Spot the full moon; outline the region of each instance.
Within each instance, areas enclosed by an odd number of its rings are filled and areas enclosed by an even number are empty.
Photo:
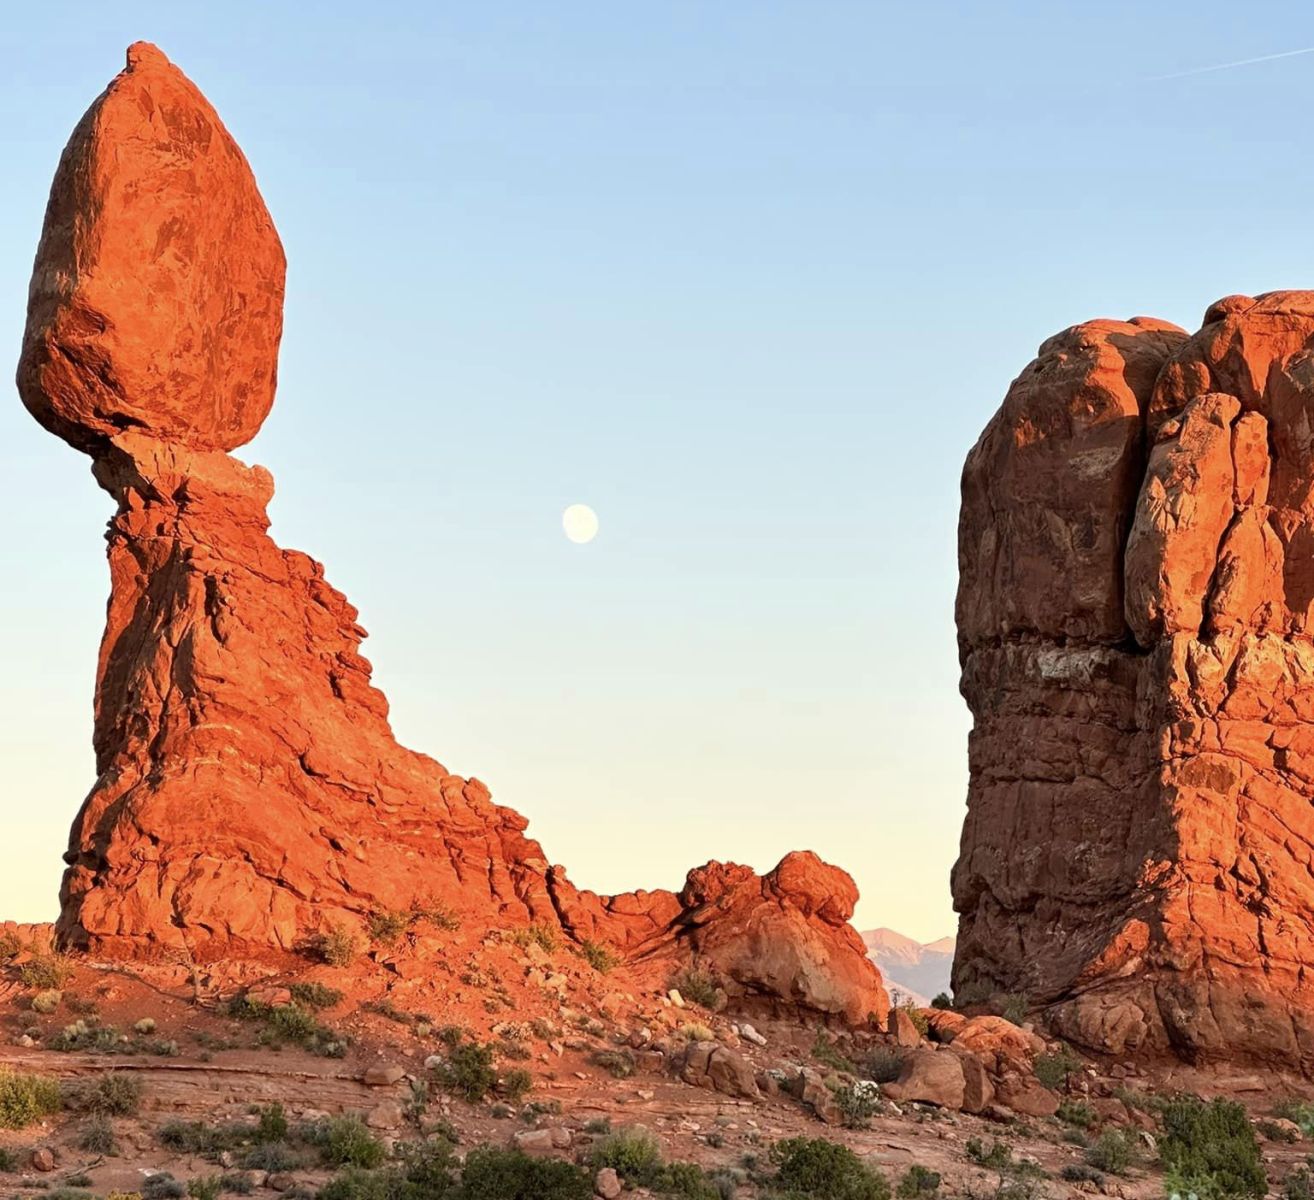
[[[577,544],[585,544],[591,542],[597,534],[599,525],[597,515],[589,506],[582,504],[573,504],[565,509],[562,515],[562,525],[568,539]]]

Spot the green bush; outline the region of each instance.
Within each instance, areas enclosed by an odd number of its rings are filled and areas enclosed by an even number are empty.
[[[411,917],[409,913],[381,911],[370,915],[368,921],[368,926],[371,937],[381,945],[389,946],[395,944],[410,924]]]
[[[497,1093],[513,1104],[519,1104],[532,1089],[534,1084],[534,1079],[530,1072],[522,1068],[513,1068],[503,1074],[497,1084]]]
[[[85,1152],[101,1155],[111,1155],[116,1153],[117,1145],[112,1124],[105,1116],[95,1116],[84,1127],[77,1140],[77,1147]]]
[[[355,934],[341,926],[331,924],[320,938],[320,953],[326,963],[332,966],[343,967],[351,964],[360,953],[360,944]]]
[[[1058,1051],[1039,1055],[1034,1062],[1034,1073],[1041,1084],[1051,1090],[1057,1090],[1061,1087],[1066,1087],[1068,1077],[1082,1068],[1082,1059],[1065,1044]]]
[[[219,1176],[219,1185],[221,1193],[246,1196],[252,1193],[254,1189],[254,1182],[249,1174],[242,1172],[230,1172]]]
[[[1056,1114],[1057,1118],[1063,1123],[1083,1130],[1088,1129],[1096,1123],[1097,1115],[1090,1105],[1084,1102],[1065,1098],[1060,1104]]]
[[[557,1160],[532,1158],[521,1151],[483,1147],[471,1151],[465,1161],[460,1188],[456,1194],[462,1200],[591,1200],[593,1188],[589,1177],[576,1166]]]
[[[870,1081],[862,1080],[845,1087],[835,1089],[834,1094],[844,1127],[852,1129],[864,1129],[869,1127],[870,1119],[880,1111],[879,1087]]]
[[[1029,997],[1024,993],[1003,994],[998,1000],[1000,1015],[1015,1025],[1021,1025],[1027,1018],[1030,1008]]]
[[[451,1048],[446,1058],[434,1071],[438,1081],[446,1090],[461,1096],[471,1103],[476,1103],[484,1099],[497,1083],[497,1075],[493,1066],[495,1051],[491,1045],[484,1045],[474,1042],[460,1042]]]
[[[609,972],[620,963],[621,958],[609,948],[601,944],[586,939],[580,946],[579,953],[594,969],[601,973],[605,974]]]
[[[612,1131],[593,1146],[589,1158],[590,1164],[595,1170],[610,1166],[630,1186],[649,1186],[658,1179],[663,1165],[663,1159],[660,1144],[655,1136],[641,1125]]]
[[[904,1059],[902,1052],[887,1046],[876,1046],[866,1057],[862,1073],[877,1083],[888,1083],[897,1080],[902,1070]]]
[[[923,1038],[929,1034],[929,1020],[917,1003],[909,998],[900,1002],[897,1007],[907,1013],[917,1031]]]
[[[318,1148],[325,1164],[332,1167],[350,1167],[372,1168],[381,1165],[386,1153],[384,1146],[357,1116],[342,1116],[322,1121],[313,1128],[311,1139]]]
[[[1085,1163],[1075,1164],[1071,1163],[1063,1166],[1060,1172],[1060,1177],[1065,1181],[1075,1183],[1090,1182],[1103,1191],[1106,1180],[1103,1173],[1095,1167]]]
[[[719,982],[714,974],[691,967],[679,975],[674,983],[682,998],[706,1009],[714,1011],[718,1002]]]
[[[1193,1193],[1201,1200],[1219,1200],[1230,1197],[1263,1197],[1267,1189],[1266,1175],[1261,1162],[1258,1143],[1243,1106],[1220,1098],[1208,1103],[1195,1096],[1185,1095],[1173,1098],[1164,1107],[1162,1115],[1163,1132],[1159,1142],[1160,1158],[1166,1172],[1166,1185],[1170,1192]]]
[[[909,1168],[900,1181],[897,1188],[897,1196],[902,1200],[918,1200],[918,1198],[930,1197],[937,1193],[942,1181],[940,1174],[918,1165],[914,1165]]]
[[[0,1146],[0,1173],[12,1173],[18,1170],[18,1160],[16,1155],[10,1150]],[[4,945],[2,939],[0,939],[0,946]]]
[[[148,1176],[144,1181],[140,1191],[144,1200],[180,1200],[187,1195],[187,1187],[168,1172],[159,1172]]]
[[[774,1186],[791,1200],[797,1197],[812,1200],[890,1200],[891,1192],[888,1182],[883,1176],[869,1168],[848,1148],[822,1139],[798,1137],[776,1143],[771,1150],[771,1158],[776,1167]]]
[[[557,949],[557,936],[555,931],[549,927],[544,925],[535,924],[526,928],[518,929],[508,935],[511,942],[523,949],[527,949],[530,944],[535,944],[544,951],[550,954]]]
[[[187,1194],[194,1200],[218,1200],[222,1193],[222,1188],[220,1177],[216,1175],[199,1177],[190,1180],[187,1186]]]
[[[73,974],[72,966],[63,956],[55,954],[48,955],[42,954],[33,957],[19,968],[20,978],[24,985],[38,991],[57,990],[63,988]]]
[[[314,1014],[296,1003],[275,1007],[242,995],[229,1004],[229,1015],[236,1019],[256,1023],[261,1026],[257,1039],[260,1044],[278,1048],[290,1043],[319,1056],[337,1058],[345,1056],[348,1039],[322,1024]]]
[[[60,1087],[56,1080],[38,1075],[18,1073],[6,1068],[0,1068],[0,1128],[20,1129],[60,1110],[62,1103]]]
[[[431,1197],[445,1197],[451,1194],[449,1187],[422,1191],[396,1169],[370,1170],[350,1166],[336,1175],[316,1193],[317,1200],[427,1200]]]
[[[858,1074],[858,1069],[828,1038],[823,1030],[818,1029],[811,1051],[813,1058],[834,1070],[849,1074]]]
[[[1111,1129],[1101,1133],[1096,1142],[1085,1151],[1085,1160],[1092,1167],[1107,1174],[1123,1175],[1133,1163],[1133,1145],[1123,1131]]]
[[[294,1001],[311,1009],[322,1010],[334,1007],[343,1001],[344,994],[339,990],[328,987],[320,983],[299,981],[291,984],[289,990]]]
[[[940,992],[931,1000],[931,1007],[940,1010],[952,1010],[954,1006],[954,1002],[952,998],[948,993]]]
[[[259,1143],[248,1150],[242,1157],[241,1166],[247,1170],[271,1173],[284,1173],[298,1169],[305,1164],[305,1156],[283,1142],[272,1141]]]
[[[620,1079],[628,1078],[634,1074],[636,1067],[636,1061],[633,1054],[625,1050],[601,1050],[593,1053],[590,1060],[593,1064],[605,1070],[615,1078]]]
[[[1282,1193],[1284,1200],[1314,1200],[1314,1175],[1309,1167],[1302,1167],[1297,1168],[1290,1172],[1283,1184]]]
[[[1011,1150],[1007,1144],[997,1138],[988,1148],[982,1139],[974,1137],[965,1142],[965,1150],[968,1158],[977,1165],[1000,1171],[1008,1170],[1013,1164]]]
[[[258,1123],[255,1132],[255,1141],[262,1144],[283,1142],[289,1135],[289,1125],[283,1105],[277,1102],[268,1106],[257,1108]]]
[[[121,1072],[111,1071],[102,1076],[82,1093],[82,1102],[88,1111],[105,1116],[125,1116],[135,1114],[140,1107],[144,1087],[139,1078]]]
[[[663,1167],[655,1186],[660,1194],[687,1200],[722,1200],[725,1191],[697,1164],[686,1162],[676,1162]]]

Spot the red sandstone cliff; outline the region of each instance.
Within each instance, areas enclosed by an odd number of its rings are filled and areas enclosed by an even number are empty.
[[[284,253],[244,157],[202,95],[157,49],[140,43],[129,50],[127,66],[81,120],[59,163],[37,256],[18,382],[25,405],[45,427],[93,457],[95,477],[118,505],[108,536],[112,588],[96,686],[95,737],[98,777],[73,828],[58,931],[64,945],[103,956],[147,958],[174,951],[199,960],[296,954],[332,928],[361,928],[371,915],[445,908],[493,927],[545,923],[612,948],[637,969],[661,974],[693,961],[712,967],[734,999],[788,1005],[857,1022],[886,1016],[887,996],[849,920],[857,894],[850,877],[808,854],[791,854],[769,875],[715,862],[690,873],[685,890],[603,897],[577,891],[525,833],[525,818],[492,802],[486,788],[395,742],[385,697],[372,685],[356,611],[309,556],[279,548],[267,535],[271,476],[225,453],[253,437],[273,403],[283,293]]]
[[[1096,1050],[1170,1049],[1189,1058],[1225,1057],[1314,1064],[1314,810],[1314,434],[1314,292],[1284,292],[1219,301],[1194,337],[1157,320],[1092,321],[1052,337],[1016,381],[965,463],[960,527],[958,617],[963,692],[973,712],[969,808],[952,885],[961,923],[954,981],[958,993],[1025,992],[1058,1030]]]

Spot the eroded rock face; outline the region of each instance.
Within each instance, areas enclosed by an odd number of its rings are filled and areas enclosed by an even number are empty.
[[[953,881],[960,928],[954,979],[957,994],[1026,993],[1058,1031],[1086,1046],[1119,1054],[1170,1049],[1191,1058],[1231,1057],[1314,1064],[1314,992],[1304,979],[1314,960],[1314,641],[1314,434],[1314,293],[1285,292],[1220,300],[1193,337],[1158,322],[1090,322],[1050,339],[1015,384],[967,460],[963,478],[958,613],[963,692],[973,712],[969,809]]]
[[[273,478],[225,453],[254,435],[272,403],[281,319],[283,254],[246,163],[203,97],[157,49],[139,45],[129,50],[129,64],[79,125],[60,164],[37,257],[19,381],[25,403],[42,424],[94,458],[94,476],[118,504],[108,536],[112,588],[96,684],[95,739],[98,777],[72,831],[58,933],[63,945],[112,958],[274,958],[299,952],[331,929],[361,930],[371,914],[441,908],[493,928],[543,923],[611,948],[635,968],[661,977],[694,960],[719,975],[732,1001],[764,1001],[861,1022],[888,1010],[880,978],[848,923],[857,894],[850,877],[810,855],[790,855],[766,877],[729,864],[711,864],[690,874],[685,890],[602,897],[577,890],[526,833],[525,818],[493,803],[486,788],[395,742],[385,697],[373,686],[356,611],[309,556],[279,548],[266,533]]]

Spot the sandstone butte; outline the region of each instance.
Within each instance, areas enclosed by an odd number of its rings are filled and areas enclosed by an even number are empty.
[[[969,807],[952,884],[960,925],[954,980],[958,997],[1022,993],[1056,1031],[1095,1051],[1314,1066],[1314,421],[1314,291],[1226,297],[1209,308],[1197,334],[1154,319],[1092,320],[1051,337],[1018,377],[967,459],[962,482],[957,610],[963,693],[972,711]]]
[[[288,960],[335,929],[359,930],[376,914],[447,910],[484,929],[545,925],[574,942],[604,945],[637,972],[659,977],[691,961],[716,973],[733,1000],[861,1022],[887,1015],[886,991],[849,921],[858,893],[849,875],[808,853],[792,853],[767,875],[716,862],[690,872],[683,890],[601,896],[576,889],[527,834],[525,818],[492,802],[487,787],[395,742],[384,695],[372,685],[356,611],[309,556],[279,548],[267,534],[272,477],[227,453],[255,436],[273,401],[282,318],[284,251],[244,156],[200,91],[157,49],[141,42],[128,49],[127,65],[79,122],[58,165],[35,263],[18,382],[23,402],[41,425],[92,457],[94,477],[118,504],[107,535],[112,588],[96,683],[94,740],[98,775],[72,830],[56,936],[64,947],[109,959]]]

